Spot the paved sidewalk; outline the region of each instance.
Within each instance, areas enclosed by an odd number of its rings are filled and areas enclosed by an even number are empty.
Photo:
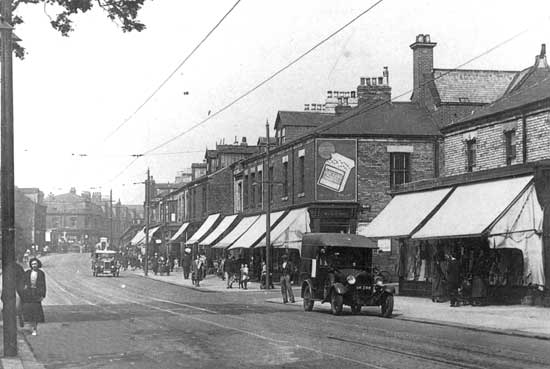
[[[453,326],[475,330],[491,332],[501,334],[522,336],[550,340],[550,308],[519,305],[500,305],[475,307],[471,306],[463,306],[456,308],[451,308],[448,303],[433,303],[430,299],[404,296],[395,296],[394,319],[407,320],[439,325]],[[238,289],[238,283],[234,284],[232,289],[226,289],[226,282],[215,276],[209,275],[200,283],[200,287],[193,286],[190,280],[183,279],[182,272],[178,270],[168,276],[149,274],[148,278],[203,291],[214,291],[226,293],[238,293],[254,291],[266,291],[259,288],[259,283],[255,282],[248,283],[248,290]],[[329,305],[315,302],[315,309],[329,309]],[[282,299],[279,297],[266,299],[272,303],[282,303]],[[301,309],[302,300],[299,297],[293,305]],[[294,287],[295,296],[301,296],[298,287]],[[130,272],[143,277],[143,271]],[[276,283],[275,288],[279,289]]]

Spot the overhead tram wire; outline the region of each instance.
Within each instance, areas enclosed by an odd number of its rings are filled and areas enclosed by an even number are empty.
[[[292,66],[319,47],[356,21],[371,10],[384,1],[385,0],[378,0],[378,1],[362,12],[325,38],[283,67],[257,85],[217,111],[211,114],[206,118],[184,131],[164,142],[145,152],[144,155],[147,155],[172,142],[205,123],[214,117],[225,111],[238,102],[261,87]]]
[[[153,152],[181,137],[201,125],[205,123],[214,116],[219,114],[245,97],[257,89],[289,67],[306,54],[303,54],[302,56],[296,59],[280,70],[269,77],[265,80],[230,103],[195,125],[157,146],[143,153],[144,156],[154,155]],[[423,87],[427,84],[439,79],[448,74],[459,69],[484,56],[508,43],[518,37],[529,31],[530,27],[522,31],[503,41],[488,49],[482,53],[460,64],[454,68],[447,71],[436,77],[426,81],[419,86]],[[370,105],[363,109],[359,109],[354,113],[346,115],[348,119],[377,108],[385,104],[387,104],[414,91],[414,89],[409,89],[401,94],[381,103]],[[354,20],[381,2],[381,0],[354,19]],[[347,25],[351,24],[349,21]]]
[[[227,17],[236,7],[242,0],[237,0],[235,3],[206,35],[195,47],[178,65],[148,97],[145,100],[133,113],[120,124],[110,133],[105,137],[104,142],[105,142],[117,132],[121,128],[127,123],[149,102],[158,92],[178,71],[187,61],[201,46],[211,35]]]
[[[208,120],[224,111],[269,81],[314,49],[312,48],[275,73],[247,92],[200,122],[191,127],[168,140],[156,146],[149,150],[144,152],[144,155],[152,155],[153,152],[183,136],[199,126],[207,122]],[[426,81],[419,86],[422,87],[429,83],[437,80],[452,72],[457,70],[486,55],[527,32],[530,29],[526,29],[488,49],[482,53],[462,63],[454,68],[447,71],[436,77]],[[359,109],[354,113],[345,116],[351,118],[377,108],[381,106],[392,102],[414,91],[414,89],[410,89],[388,100],[375,104],[370,105],[364,109]],[[370,9],[375,6],[383,0],[381,0],[368,9]],[[317,44],[315,47],[319,46],[321,44]]]

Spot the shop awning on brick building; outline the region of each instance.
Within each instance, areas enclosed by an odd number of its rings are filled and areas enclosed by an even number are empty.
[[[212,231],[205,239],[200,242],[200,245],[205,246],[209,246],[221,236],[225,231],[229,229],[229,227],[233,225],[239,215],[231,215],[223,218],[216,228],[212,230]]]
[[[454,188],[450,187],[448,188],[438,189],[420,192],[408,193],[400,195],[396,195],[369,225],[362,231],[357,234],[371,238],[386,238],[409,237],[418,226],[446,199]]]
[[[229,249],[243,248],[246,249],[250,248],[256,244],[261,238],[265,236],[266,228],[266,214],[262,214],[257,221],[230,246]],[[279,212],[270,213],[270,228],[282,217],[285,212],[280,210]]]
[[[504,216],[506,212],[519,198],[527,189],[533,180],[533,175],[515,178],[503,179],[486,182],[459,185],[449,197],[426,223],[426,224],[412,235],[412,239],[456,238],[465,237],[475,237],[487,234],[495,223]]]
[[[154,236],[157,231],[161,228],[160,226],[156,226],[156,227],[149,228],[148,233],[149,242],[151,242],[152,237]],[[140,246],[145,244],[146,239],[146,235],[145,228],[142,233],[142,237],[136,242],[135,246]]]
[[[145,228],[141,228],[143,229],[139,229],[132,239],[131,238],[130,244],[133,246],[137,245],[144,237],[145,239]]]
[[[311,232],[310,225],[310,220],[309,213],[307,208],[293,209],[278,223],[270,233],[270,243],[273,247],[282,248],[289,248],[301,250],[302,240],[304,234],[310,232]],[[255,247],[266,247],[266,238],[265,235]]]
[[[186,245],[190,245],[196,243],[200,241],[206,236],[208,232],[210,232],[213,226],[220,216],[219,212],[218,214],[213,214],[207,217],[207,218],[193,235],[186,243]]]
[[[189,222],[186,222],[182,224],[170,239],[169,242],[180,242],[181,239],[187,229],[189,225]]]
[[[226,248],[230,246],[250,228],[260,217],[260,215],[253,215],[255,216],[250,216],[242,218],[234,228],[225,236],[221,240],[216,243],[211,245],[213,249],[214,248]]]

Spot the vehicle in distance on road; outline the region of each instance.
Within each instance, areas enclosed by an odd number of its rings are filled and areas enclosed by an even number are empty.
[[[118,253],[113,250],[95,250],[92,256],[92,272],[94,277],[97,277],[101,275],[109,275],[113,276],[118,277],[120,272],[120,264],[117,257]]]
[[[378,248],[374,242],[363,236],[351,234],[329,233],[308,233],[303,235],[302,244],[302,260],[300,274],[302,282],[301,294],[305,311],[312,311],[315,301],[330,302],[333,315],[341,315],[344,305],[350,306],[352,314],[360,314],[362,306],[380,306],[382,317],[392,317],[395,287],[385,285],[382,278],[378,278],[372,266],[372,252]]]

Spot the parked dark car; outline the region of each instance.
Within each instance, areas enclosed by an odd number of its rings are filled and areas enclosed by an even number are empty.
[[[386,286],[381,278],[377,278],[372,266],[372,251],[378,249],[374,242],[365,237],[351,234],[329,233],[308,233],[303,236],[302,245],[302,258],[300,274],[303,281],[301,291],[304,311],[312,311],[315,301],[330,302],[333,315],[341,315],[344,305],[350,306],[352,314],[360,314],[362,306],[380,306],[382,317],[391,317],[393,310],[395,289],[391,286]]]

